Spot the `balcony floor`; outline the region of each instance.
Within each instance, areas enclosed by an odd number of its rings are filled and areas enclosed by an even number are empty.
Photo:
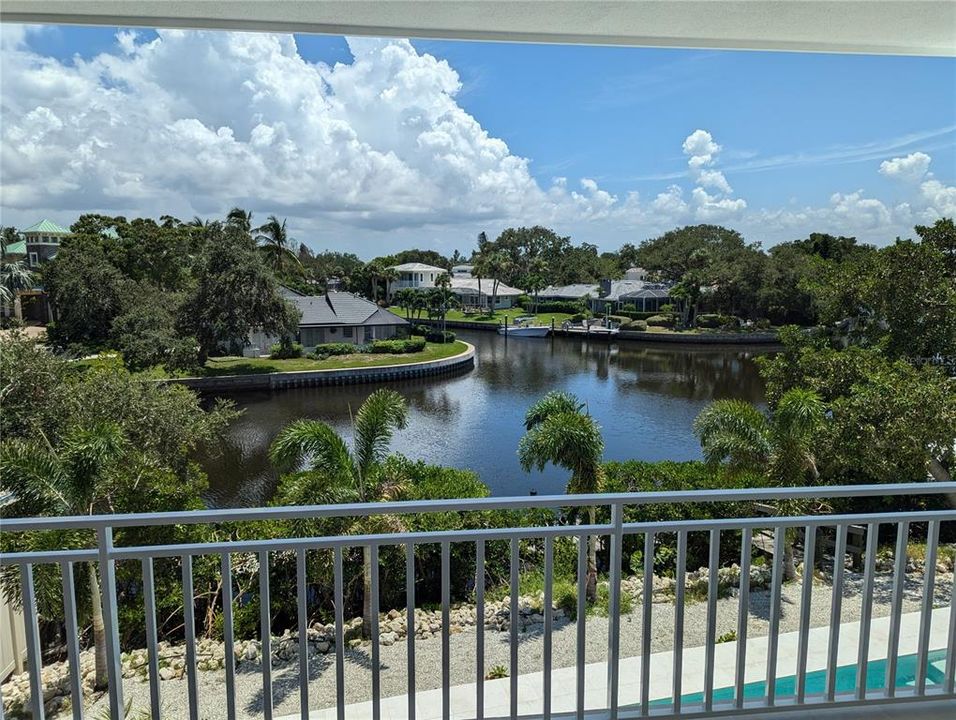
[[[885,718],[956,718],[956,701],[918,703],[906,702],[881,707],[795,708],[785,717],[817,717],[878,720]],[[552,674],[552,713],[557,714],[573,713],[575,709],[575,667],[555,669]],[[651,656],[651,701],[670,697],[673,678],[673,652],[661,652]],[[528,717],[541,716],[543,672],[519,675],[519,714]],[[620,664],[620,704],[622,708],[640,703],[641,658],[622,658]],[[607,663],[591,663],[585,669],[586,710],[598,710],[606,706]],[[684,695],[703,691],[705,648],[684,648],[682,681]],[[485,682],[485,716],[489,718],[509,716],[510,679],[504,678]],[[733,686],[737,642],[724,642],[715,647],[715,688]],[[762,636],[749,639],[745,679],[747,683],[765,680],[768,637]],[[476,685],[472,683],[451,687],[451,720],[467,720],[476,716]],[[820,626],[810,630],[807,669],[811,672],[826,669],[830,629]],[[778,678],[795,674],[799,632],[780,634],[778,650]],[[841,625],[838,666],[856,665],[860,622],[849,622]],[[870,661],[885,659],[890,627],[889,617],[873,618],[871,626],[869,656]],[[416,693],[417,720],[439,720],[442,716],[442,693],[437,689]],[[905,613],[901,619],[899,655],[916,654],[920,613]],[[946,647],[950,608],[933,610],[930,649]],[[407,696],[398,695],[381,700],[381,720],[407,720]],[[371,701],[346,706],[346,720],[366,720],[372,718]],[[335,708],[311,711],[310,720],[336,720]],[[782,717],[778,711],[772,714],[749,712],[747,718]],[[300,715],[289,715],[278,720],[297,720]],[[721,713],[721,717],[735,717],[731,714]]]

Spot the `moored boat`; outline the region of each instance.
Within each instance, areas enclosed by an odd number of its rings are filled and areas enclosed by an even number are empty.
[[[550,332],[550,327],[545,325],[515,325],[511,326],[499,326],[498,333],[502,335],[522,337],[546,337]]]

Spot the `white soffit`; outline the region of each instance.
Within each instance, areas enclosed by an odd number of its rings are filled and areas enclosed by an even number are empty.
[[[956,56],[956,0],[632,0],[628,1],[546,0],[175,0],[1,0],[0,19],[5,22],[224,29],[531,42],[916,55]]]

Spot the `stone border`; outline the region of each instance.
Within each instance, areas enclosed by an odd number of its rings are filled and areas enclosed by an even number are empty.
[[[712,345],[781,345],[777,332],[731,333],[722,332],[702,334],[685,334],[622,330],[617,336],[595,335],[584,335],[580,333],[570,333],[556,327],[553,332],[558,336],[586,338],[590,340],[611,341],[623,340],[630,341],[664,343]],[[447,328],[486,331],[497,331],[497,324],[450,320],[446,322]],[[433,327],[439,325],[438,321],[424,318],[412,322]]]
[[[291,388],[359,384],[402,380],[467,371],[474,367],[475,347],[469,343],[462,341],[467,347],[463,352],[452,357],[386,366],[278,372],[255,374],[165,379],[158,382],[179,384],[201,391],[268,390]]]

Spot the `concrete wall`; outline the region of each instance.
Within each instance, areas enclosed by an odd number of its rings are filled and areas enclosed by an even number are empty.
[[[197,390],[210,392],[223,391],[276,389],[298,387],[376,383],[463,372],[474,367],[475,347],[466,343],[467,349],[458,355],[449,358],[388,366],[363,368],[287,372],[196,378],[185,378],[157,381],[181,384]]]

